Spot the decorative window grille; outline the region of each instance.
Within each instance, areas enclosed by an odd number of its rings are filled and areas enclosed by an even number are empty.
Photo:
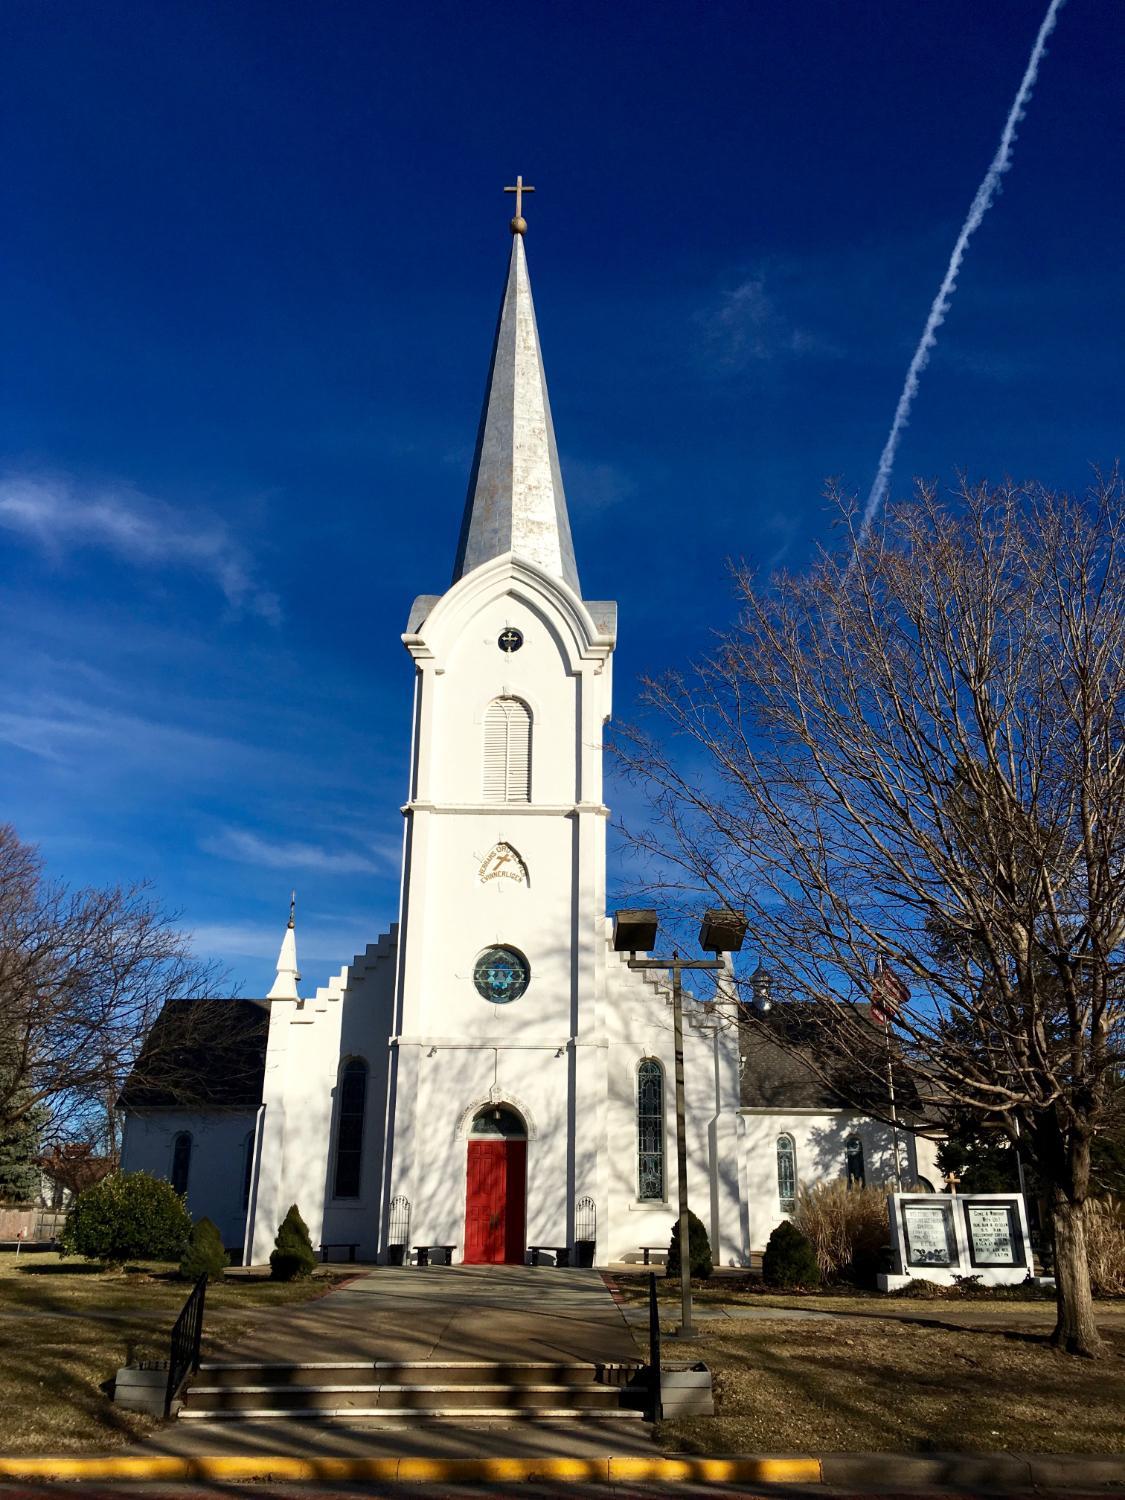
[[[596,1206],[594,1198],[590,1196],[583,1196],[577,1200],[575,1207],[575,1241],[596,1241]]]
[[[392,1245],[407,1246],[409,1242],[411,1211],[411,1201],[405,1196],[399,1195],[392,1199],[390,1207],[388,1237],[388,1243]]]
[[[789,1134],[778,1136],[776,1149],[779,1202],[781,1213],[792,1214],[796,1207],[797,1178],[794,1140]]]
[[[850,1135],[845,1142],[845,1160],[848,1185],[865,1186],[865,1167],[863,1143],[858,1135]]]
[[[513,697],[494,699],[485,712],[483,794],[485,802],[504,803],[525,803],[530,801],[531,712],[523,701]]]
[[[244,1147],[244,1169],[242,1191],[242,1206],[244,1210],[248,1209],[252,1183],[255,1131],[250,1131],[245,1138]]]
[[[653,1059],[644,1059],[638,1069],[638,1091],[637,1114],[638,1136],[638,1198],[642,1201],[665,1201],[664,1143],[665,1139],[664,1118],[664,1074],[660,1063]]]
[[[171,1178],[173,1189],[179,1194],[184,1194],[188,1187],[193,1142],[191,1134],[187,1132],[180,1132],[174,1139]]]
[[[344,1067],[340,1082],[335,1175],[335,1197],[356,1198],[360,1192],[360,1173],[368,1070],[365,1062],[360,1059],[351,1059]]]
[[[478,1111],[472,1122],[470,1134],[473,1138],[492,1138],[527,1139],[527,1128],[522,1118],[511,1108],[501,1105],[489,1105]]]

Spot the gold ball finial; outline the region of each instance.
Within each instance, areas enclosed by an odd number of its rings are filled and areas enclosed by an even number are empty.
[[[510,222],[511,233],[521,235],[526,234],[527,222],[522,216],[516,216]]]

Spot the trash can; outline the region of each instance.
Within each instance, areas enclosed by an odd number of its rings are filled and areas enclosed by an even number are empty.
[[[580,1268],[593,1268],[596,1244],[595,1240],[577,1240],[574,1244],[574,1264]]]
[[[387,1248],[387,1264],[393,1266],[400,1266],[404,1265],[406,1248],[405,1244],[389,1244]]]

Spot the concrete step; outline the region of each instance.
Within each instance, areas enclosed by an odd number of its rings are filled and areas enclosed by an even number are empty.
[[[630,1389],[639,1368],[633,1365],[568,1362],[501,1362],[467,1361],[435,1362],[353,1362],[290,1363],[205,1363],[186,1389],[179,1416],[186,1421],[219,1421],[231,1419],[392,1420],[410,1417],[456,1421],[504,1421],[525,1416],[549,1420],[580,1418],[640,1419],[636,1389]]]
[[[592,1385],[586,1386],[483,1384],[473,1386],[431,1383],[412,1385],[388,1385],[366,1384],[323,1386],[228,1386],[210,1387],[195,1385],[190,1390],[188,1406],[191,1411],[221,1411],[259,1409],[267,1404],[273,1410],[365,1408],[401,1408],[417,1410],[455,1406],[464,1411],[481,1407],[528,1408],[620,1409],[620,1392],[613,1387]]]
[[[179,1412],[179,1420],[196,1422],[301,1419],[316,1421],[393,1421],[405,1419],[413,1421],[443,1420],[463,1425],[521,1420],[556,1421],[581,1420],[644,1421],[644,1413],[641,1409],[609,1408],[575,1408],[484,1407],[467,1409],[460,1405],[442,1408],[379,1407],[365,1408],[356,1407],[279,1409],[265,1408],[218,1411],[196,1410],[186,1407]]]
[[[265,1388],[351,1386],[358,1384],[395,1385],[433,1384],[476,1386],[481,1384],[619,1387],[628,1383],[636,1367],[625,1365],[599,1365],[587,1363],[457,1361],[453,1362],[354,1361],[350,1362],[258,1363],[203,1362],[192,1387],[252,1387]]]

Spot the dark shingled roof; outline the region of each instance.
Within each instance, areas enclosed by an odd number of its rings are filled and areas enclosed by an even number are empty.
[[[180,999],[167,1002],[150,1031],[118,1101],[123,1107],[156,1108],[254,1110],[261,1103],[269,1020],[269,1008],[249,999]]]
[[[781,1002],[764,1016],[746,1017],[741,1026],[740,1051],[744,1060],[741,1071],[741,1106],[748,1108],[775,1109],[887,1109],[888,1102],[880,1068],[876,1077],[859,1073],[845,1056],[833,1056],[831,1036],[814,1016],[812,1006]],[[900,1058],[895,1068],[896,1102],[905,1119],[908,1114],[917,1117],[918,1098],[905,1063]],[[883,1030],[872,1023],[872,1048],[883,1049]],[[857,1005],[854,1011],[866,1019],[867,1005]]]

